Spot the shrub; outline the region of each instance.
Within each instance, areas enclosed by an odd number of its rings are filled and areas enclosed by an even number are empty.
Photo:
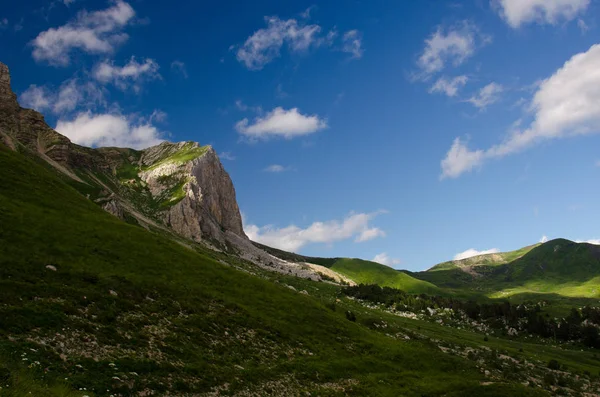
[[[345,315],[347,319],[348,320],[354,322],[356,321],[356,317],[354,313],[351,311],[346,311]]]
[[[552,370],[559,370],[561,369],[561,365],[560,364],[557,360],[553,359],[548,362],[548,368]]]

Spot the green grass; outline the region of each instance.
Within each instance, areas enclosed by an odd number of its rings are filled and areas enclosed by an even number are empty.
[[[203,156],[207,152],[209,147],[207,146],[198,147],[194,142],[188,142],[178,151],[158,161],[147,168],[146,170],[151,170],[155,169],[164,164],[172,163],[181,164],[185,163],[194,159]]]
[[[493,266],[505,264],[513,261],[523,256],[539,245],[537,244],[522,248],[517,250],[504,253],[487,254],[461,260],[444,262],[437,265],[428,270],[428,272],[442,271],[444,270],[459,269],[466,266],[479,266],[483,265],[488,266]]]
[[[274,275],[279,284],[265,279],[270,276],[255,270],[260,278],[218,263],[219,258],[232,264],[241,263],[237,258],[185,247],[171,240],[125,223],[104,212],[61,180],[57,175],[16,153],[0,148],[0,270],[0,364],[10,371],[9,387],[0,390],[0,396],[12,396],[28,387],[46,392],[36,395],[77,396],[78,392],[66,393],[64,386],[74,390],[86,387],[89,396],[132,395],[146,389],[182,396],[206,392],[227,384],[231,393],[246,391],[261,395],[282,395],[308,392],[314,395],[434,396],[471,395],[529,395],[528,389],[516,384],[481,385],[485,379],[474,362],[443,353],[426,341],[400,342],[361,324],[347,321],[343,311],[327,308],[326,301],[336,287],[297,279],[314,295],[304,296],[282,285],[297,280]],[[25,384],[18,383],[22,372],[28,373]]]
[[[416,279],[404,273],[384,265],[369,261],[358,259],[352,259],[344,258],[337,261],[329,268],[351,279],[359,284],[376,284],[385,287],[390,287],[402,290],[411,293],[420,293],[439,294],[443,291],[431,283]]]
[[[501,254],[501,261],[496,257],[492,261],[490,255],[458,262],[448,262],[454,265],[441,264],[429,271],[409,274],[419,279],[427,281],[456,294],[465,296],[523,301],[522,299],[560,301],[570,299],[596,304],[600,294],[600,247],[587,244],[579,244],[563,239],[558,239],[526,248],[506,254]],[[459,269],[463,266],[472,266],[470,270],[475,276]]]

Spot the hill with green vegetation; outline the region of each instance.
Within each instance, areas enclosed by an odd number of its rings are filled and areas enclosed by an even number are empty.
[[[479,266],[490,266],[506,264],[511,262],[521,257],[540,244],[536,244],[522,248],[518,250],[502,253],[496,253],[480,255],[469,258],[441,263],[428,270],[430,272],[454,269],[467,269]]]
[[[558,239],[505,254],[495,254],[440,264],[425,272],[408,273],[416,278],[432,283],[439,287],[459,293],[478,294],[492,298],[528,298],[536,295],[550,299],[577,298],[600,298],[600,246],[582,243],[577,243],[563,239]]]
[[[264,272],[237,257],[210,251],[197,244],[181,245],[164,236],[124,222],[107,213],[73,189],[54,171],[0,145],[0,284],[0,375],[4,384],[0,396],[26,395],[31,391],[35,396],[223,395],[363,395],[463,395],[464,391],[482,395],[527,395],[520,384],[481,385],[485,377],[472,361],[442,353],[436,346],[421,340],[400,343],[386,334],[348,320],[342,309],[335,311],[335,286]],[[312,291],[306,294],[288,288],[292,285]]]
[[[420,294],[418,293],[439,294],[442,292],[439,288],[432,284],[415,278],[393,268],[374,262],[358,259],[342,258],[336,260],[329,268],[349,278],[359,284],[375,284],[384,287],[389,287],[399,289],[411,293]]]
[[[288,261],[300,263],[311,263],[326,267],[344,276],[358,284],[376,284],[385,287],[397,288],[410,293],[423,293],[438,294],[444,292],[434,285],[411,276],[406,273],[378,263],[355,258],[325,258],[309,257],[272,248],[258,243],[253,243],[258,247],[263,249],[275,256]]]

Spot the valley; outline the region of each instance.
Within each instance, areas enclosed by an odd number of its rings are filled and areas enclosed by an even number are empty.
[[[600,289],[600,248],[560,239],[506,253],[443,263],[423,272],[398,271],[387,266],[355,258],[312,258],[253,243],[245,234],[232,182],[212,147],[192,142],[162,143],[144,150],[81,147],[48,127],[40,113],[21,108],[10,88],[9,69],[0,63],[0,342],[0,396],[88,397],[97,396],[466,396],[538,396],[551,395],[591,396],[600,394],[600,362],[598,344]]]

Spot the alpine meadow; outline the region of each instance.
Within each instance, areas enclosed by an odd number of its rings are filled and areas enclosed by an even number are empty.
[[[476,0],[428,2],[261,1],[181,2],[106,0],[27,0],[2,4],[0,12],[0,397],[429,396],[600,396],[600,183],[600,85],[599,0]]]

